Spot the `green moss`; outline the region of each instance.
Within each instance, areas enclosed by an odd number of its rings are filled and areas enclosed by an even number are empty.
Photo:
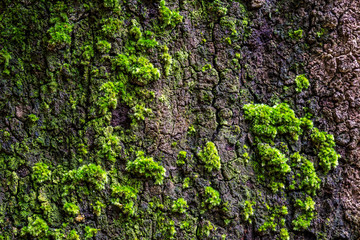
[[[84,165],[79,168],[75,170],[70,171],[65,174],[62,180],[63,183],[70,181],[71,183],[76,185],[80,182],[86,182],[92,184],[97,188],[95,189],[101,190],[105,188],[105,185],[107,181],[107,172],[103,170],[101,166],[93,164],[87,164],[89,165]]]
[[[318,156],[320,160],[320,165],[323,169],[325,173],[326,173],[333,168],[335,168],[338,164],[338,160],[341,156],[337,154],[334,148],[335,147],[335,143],[333,135],[329,134],[328,133],[319,131],[319,129],[315,128],[314,128],[311,135],[311,139],[312,141],[315,145],[318,152]]]
[[[37,164],[36,162],[32,169],[33,171],[32,175],[32,179],[38,183],[41,183],[50,180],[51,175],[51,171],[49,170],[49,166],[46,164],[42,162],[38,162]]]
[[[122,185],[118,184],[112,184],[111,187],[112,192],[112,196],[121,197],[127,200],[134,199],[138,198],[137,197],[138,192],[137,189],[131,186]]]
[[[96,45],[97,49],[102,53],[109,53],[109,52],[111,48],[111,43],[110,43],[105,40],[99,40]]]
[[[136,155],[136,159],[133,161],[128,161],[126,166],[126,170],[134,174],[138,174],[142,176],[154,178],[155,180],[155,184],[162,184],[165,177],[166,169],[163,167],[158,164],[160,163],[155,162],[152,157],[146,157],[144,156],[144,152],[140,151],[138,151]]]
[[[33,123],[37,122],[39,119],[35,114],[29,114],[28,116],[28,120]]]
[[[11,58],[11,56],[9,52],[4,48],[2,50],[1,48],[0,55],[0,64],[3,64],[4,66],[4,68],[2,72],[6,74],[10,74],[9,68],[8,70],[7,68],[9,65]]]
[[[292,221],[293,226],[294,230],[303,230],[308,228],[309,227],[312,220],[315,216],[315,203],[310,196],[306,197],[305,201],[299,200],[301,199],[296,199],[296,203],[295,206],[298,207],[301,213]]]
[[[89,239],[95,237],[97,233],[100,229],[92,228],[88,226],[86,226],[84,230],[85,232],[84,237],[86,238],[84,239]]]
[[[217,229],[216,228],[210,221],[205,221],[205,223],[198,227],[197,233],[196,235],[201,238],[201,239],[205,237],[209,237],[211,232]]]
[[[28,234],[33,237],[40,238],[46,237],[48,235],[49,227],[47,223],[41,218],[37,216],[35,220],[31,219],[29,220],[29,224],[25,227],[22,229],[21,234],[24,235]]]
[[[160,78],[160,71],[156,68],[150,62],[147,58],[141,56],[137,57],[133,55],[127,56],[123,54],[119,54],[118,56],[114,58],[113,63],[113,68],[123,71],[131,76],[130,81],[135,84],[142,86],[154,81]]]
[[[123,33],[123,22],[120,20],[116,18],[110,17],[112,18],[102,19],[102,31],[106,37],[114,37],[118,36],[122,31]]]
[[[292,140],[297,141],[299,136],[302,132],[301,125],[301,121],[295,115],[294,111],[285,103],[281,103],[271,107],[264,104],[247,104],[243,107],[245,115],[245,119],[251,122],[251,131],[257,136],[256,140],[260,142],[264,141],[270,143],[278,135],[290,136]]]
[[[261,161],[259,166],[262,170],[262,172],[266,175],[266,179],[270,182],[270,186],[273,192],[277,192],[280,189],[285,187],[284,180],[285,175],[291,171],[290,166],[287,164],[288,160],[285,155],[275,148],[272,148],[269,144],[258,144],[258,152]]]
[[[167,6],[166,8],[166,4],[165,0],[161,0],[160,3],[159,10],[160,16],[160,20],[162,23],[164,28],[168,26],[170,26],[173,28],[177,25],[182,22],[183,18],[179,13],[178,11],[171,11]]]
[[[53,47],[61,45],[59,46],[61,46],[72,43],[71,42],[71,38],[70,33],[71,33],[73,29],[73,25],[70,24],[66,22],[61,22],[57,20],[53,20],[56,21],[55,25],[48,30],[49,36],[50,34],[49,46]]]
[[[251,217],[254,216],[254,211],[252,206],[256,203],[251,201],[246,200],[244,203],[244,207],[243,211],[244,211],[243,213],[245,221],[249,221],[247,222],[252,223]]]
[[[296,90],[297,92],[301,92],[303,89],[307,89],[308,88],[310,84],[308,79],[306,78],[304,74],[303,74],[296,76],[295,81],[297,87]]]
[[[280,231],[280,239],[283,240],[290,240],[290,237],[287,229],[285,228],[281,228]]]
[[[288,33],[290,38],[298,41],[299,40],[303,38],[303,30],[301,29],[297,29],[299,30],[292,30],[288,32],[290,33]]]
[[[185,151],[180,151],[177,157],[177,162],[176,162],[178,166],[181,166],[185,164],[186,162],[187,152]]]
[[[64,211],[70,215],[77,215],[81,212],[80,211],[79,207],[75,204],[70,202],[66,202],[64,205]]]
[[[70,231],[66,238],[66,240],[80,240],[80,237],[75,229],[74,229]]]
[[[212,142],[207,142],[205,147],[198,153],[198,156],[200,159],[205,165],[205,169],[209,172],[211,172],[213,170],[220,170],[221,166],[220,156],[219,155],[216,147],[214,143]]]
[[[190,187],[191,179],[188,177],[186,177],[183,182],[183,187],[182,185],[183,189],[189,188]]]
[[[187,202],[184,198],[180,198],[174,202],[172,206],[172,211],[174,212],[181,213],[185,213],[188,207]]]
[[[314,165],[311,161],[302,156],[297,152],[296,152],[291,156],[292,166],[294,169],[299,168],[299,171],[296,171],[295,174],[300,171],[298,187],[300,190],[304,190],[309,194],[315,195],[317,190],[320,189],[320,185],[321,181],[318,177],[315,170]]]
[[[203,207],[207,206],[210,210],[211,209],[220,205],[221,201],[220,195],[219,192],[212,188],[213,187],[207,186],[209,187],[205,187],[205,199],[203,203],[202,204]]]
[[[106,207],[106,205],[99,201],[98,202],[97,200],[95,204],[91,204],[93,207],[93,211],[95,215],[99,217],[101,215],[102,209]]]
[[[164,65],[165,71],[165,76],[169,76],[170,74],[171,68],[173,61],[171,56],[168,51],[169,50],[167,46],[164,46],[163,51],[163,53],[161,57],[162,57]]]

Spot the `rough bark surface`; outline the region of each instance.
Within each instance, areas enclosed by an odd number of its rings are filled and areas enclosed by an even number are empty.
[[[156,0],[99,0],[89,1],[1,0],[0,8],[0,239],[354,239],[360,238],[360,94],[360,45],[360,2],[356,0],[221,0],[205,1],[169,0],[165,3]],[[249,103],[274,105],[286,102],[298,118],[309,116],[317,128],[335,135],[336,150],[341,156],[338,166],[326,174],[321,167],[309,134],[294,142],[284,136],[272,144],[287,153],[301,152],[313,163],[322,185],[311,198],[315,201],[314,216],[309,227],[297,230],[293,222],[301,213],[295,199],[305,199],[305,191],[284,189],[274,192],[259,177],[259,153],[255,146],[257,141],[244,114],[243,106]],[[222,167],[208,166],[204,157],[209,142],[214,143]],[[303,73],[309,79],[310,87],[297,92],[295,78]],[[260,230],[268,221],[276,226]],[[285,181],[287,186],[291,183],[290,174]],[[143,161],[142,167],[130,165]],[[286,213],[279,212],[282,207],[286,207]]]

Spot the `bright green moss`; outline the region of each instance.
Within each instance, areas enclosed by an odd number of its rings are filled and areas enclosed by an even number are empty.
[[[80,240],[80,237],[75,229],[74,229],[72,230],[71,230],[66,238],[66,240]]]
[[[110,43],[105,40],[99,40],[96,45],[97,49],[102,53],[109,53],[109,52],[111,48],[111,43]]]
[[[142,32],[140,28],[134,24],[135,25],[131,28],[129,32],[132,37],[136,40],[139,40],[142,36]]]
[[[142,86],[146,85],[149,83],[159,79],[160,77],[160,71],[156,68],[153,65],[147,58],[141,56],[137,57],[134,55],[127,56],[123,54],[119,54],[118,56],[114,58],[113,63],[113,69],[118,69],[130,75],[130,81],[135,84]]]
[[[87,239],[90,239],[96,236],[97,232],[101,229],[92,228],[88,226],[86,226],[84,230],[85,232],[84,236],[86,240]]]
[[[182,185],[183,189],[189,188],[190,187],[191,179],[188,177],[186,177],[183,182],[183,187]]]
[[[301,199],[296,199],[296,202],[295,206],[299,208],[301,214],[297,215],[297,216],[292,222],[294,230],[298,230],[297,231],[306,229],[309,227],[312,220],[315,216],[315,203],[312,199],[312,198],[308,196],[305,201],[299,200]]]
[[[205,165],[205,169],[209,172],[211,172],[213,170],[220,170],[221,166],[221,162],[220,157],[218,153],[217,149],[214,143],[212,142],[207,142],[205,147],[198,153],[198,156],[200,159]]]
[[[115,37],[119,35],[122,31],[123,26],[123,22],[120,20],[116,18],[110,17],[112,18],[103,19],[102,22],[102,30],[105,36],[110,37]]]
[[[308,88],[310,84],[308,79],[306,78],[304,74],[303,74],[296,76],[295,81],[297,87],[296,90],[297,92],[301,92],[303,89],[307,89]]]
[[[137,197],[138,191],[133,187],[124,185],[116,184],[112,184],[111,187],[112,192],[112,196],[121,197],[127,200],[134,199],[138,198]]]
[[[151,116],[152,112],[152,109],[145,107],[145,104],[136,104],[132,109],[133,113],[131,117],[132,119],[132,123],[135,127],[138,121],[142,121],[147,117]]]
[[[35,114],[29,114],[28,116],[28,120],[33,123],[37,122],[39,119]]]
[[[53,47],[57,46],[61,46],[72,43],[71,42],[71,38],[70,33],[72,32],[73,28],[74,27],[70,24],[65,22],[61,22],[57,21],[54,26],[49,29],[48,32],[51,38],[50,38],[49,42],[49,46]]]
[[[207,206],[210,210],[211,209],[215,207],[220,205],[221,201],[220,195],[219,192],[212,188],[213,187],[207,186],[209,187],[205,187],[205,199],[203,203],[202,204],[203,207]]]
[[[169,76],[171,68],[173,61],[171,56],[168,51],[169,51],[168,47],[165,45],[163,48],[163,52],[162,57],[161,55],[164,64],[165,74],[165,76]]]
[[[155,179],[155,184],[162,184],[165,177],[166,169],[154,161],[152,157],[146,157],[144,156],[144,152],[140,151],[138,151],[136,155],[136,159],[133,161],[128,161],[126,166],[126,170],[134,174],[139,174],[146,177],[150,177]]]
[[[251,217],[254,216],[254,211],[252,206],[256,203],[246,200],[244,204],[244,211],[243,213],[245,221],[249,221],[247,222],[252,223]]]
[[[36,162],[32,169],[33,171],[32,175],[32,179],[38,183],[42,183],[42,182],[50,180],[51,175],[51,171],[49,170],[49,166],[46,164],[42,162],[38,162],[37,164]]]
[[[66,202],[64,205],[64,211],[70,215],[77,215],[81,212],[80,211],[79,207],[75,204],[70,202]]]
[[[106,207],[106,205],[99,201],[95,201],[97,202],[95,204],[91,204],[93,207],[93,211],[96,216],[100,216],[102,211],[102,209]]]
[[[163,24],[163,27],[171,26],[173,28],[178,24],[182,22],[183,18],[179,13],[178,11],[172,11],[167,7],[166,6],[165,0],[161,0],[160,3],[159,9],[160,15],[160,19]]]
[[[280,239],[283,240],[290,240],[290,237],[287,229],[285,228],[281,228],[280,231]]]
[[[271,107],[264,104],[247,104],[243,107],[245,115],[245,119],[251,122],[251,130],[256,136],[258,141],[270,142],[274,140],[277,135],[290,136],[292,140],[297,141],[299,136],[302,132],[301,126],[301,120],[296,117],[294,112],[286,103],[282,103]]]
[[[188,208],[188,206],[187,202],[184,198],[180,198],[174,202],[172,206],[172,211],[174,212],[181,213],[185,213],[187,208]]]
[[[185,164],[186,163],[186,159],[187,153],[186,151],[180,151],[177,157],[177,165],[181,166]]]
[[[284,179],[285,175],[291,171],[290,166],[287,164],[288,160],[285,155],[275,148],[272,148],[270,145],[261,143],[262,144],[258,144],[258,153],[260,157],[261,162],[259,168],[261,168],[269,182],[271,188],[275,193],[280,189],[285,187],[284,183]]]
[[[197,234],[196,235],[202,239],[205,237],[209,237],[211,232],[217,229],[216,228],[210,221],[209,221],[207,221],[199,227],[197,231]]]
[[[320,165],[323,169],[325,173],[326,173],[333,168],[335,168],[338,164],[338,160],[341,156],[337,154],[334,148],[335,147],[335,143],[333,135],[329,134],[328,133],[319,131],[319,129],[315,128],[314,128],[311,135],[311,139],[315,146],[318,152],[318,156],[320,160]]]
[[[40,238],[46,237],[48,235],[49,227],[47,223],[42,219],[40,217],[36,217],[36,219],[35,220],[31,219],[30,220],[28,225],[22,229],[21,234],[24,235],[28,234],[33,237]]]
[[[72,181],[73,184],[77,184],[79,182],[86,182],[92,184],[97,188],[95,189],[101,190],[105,188],[105,185],[107,181],[107,172],[103,170],[101,166],[93,164],[87,164],[89,165],[84,165],[79,168],[75,170],[72,170],[65,174],[65,175],[62,181],[64,182],[68,181]]]
[[[111,109],[115,109],[117,105],[118,98],[118,94],[120,90],[119,88],[119,84],[110,81],[101,85],[100,89],[99,89],[102,94],[100,95],[98,100],[96,104],[98,105],[100,114],[104,115]]]
[[[98,156],[102,159],[104,159],[114,163],[116,162],[116,159],[119,155],[121,150],[119,137],[114,135],[113,132],[113,127],[109,126],[105,128],[104,127],[103,136],[99,137],[98,140],[97,144],[100,148],[100,149],[97,153]]]
[[[318,177],[315,170],[314,165],[311,161],[302,156],[297,152],[295,152],[291,157],[292,165],[294,169],[299,167],[299,171],[297,171],[294,173],[300,172],[299,178],[298,188],[301,190],[305,190],[308,194],[315,195],[317,190],[320,189],[320,185],[321,181]]]
[[[303,31],[302,29],[298,29],[298,30],[293,31],[295,30],[288,31],[290,32],[288,33],[290,38],[298,41],[299,40],[303,38]]]
[[[9,68],[8,70],[7,68],[9,65],[10,59],[11,61],[11,56],[9,52],[4,48],[2,50],[1,48],[0,55],[0,64],[3,64],[4,66],[4,68],[2,72],[6,74],[10,74]]]

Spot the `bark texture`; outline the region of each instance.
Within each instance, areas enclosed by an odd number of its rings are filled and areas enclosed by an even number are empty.
[[[356,0],[220,0],[207,1],[169,0],[95,0],[91,1],[1,0],[0,8],[0,239],[345,239],[354,240],[360,238],[360,69],[358,61],[360,57],[360,2]],[[257,146],[259,140],[244,112],[245,104],[263,104],[277,106],[284,102],[294,111],[297,118],[308,117],[316,128],[334,135],[337,152],[341,155],[338,166],[327,173],[323,168],[310,132],[305,131],[296,142],[281,135],[269,145],[283,152],[292,168],[284,177],[284,188],[273,192],[270,179],[283,179],[267,169]],[[300,188],[291,187],[294,178],[305,179],[295,165],[291,165],[291,155],[296,152],[304,156],[315,166],[315,175],[321,179],[320,188],[313,195]],[[302,74],[309,80],[310,86],[299,91],[295,79]],[[295,221],[310,213],[310,225],[299,229]],[[315,202],[313,211],[309,206],[302,208],[298,201],[305,202],[308,196]]]

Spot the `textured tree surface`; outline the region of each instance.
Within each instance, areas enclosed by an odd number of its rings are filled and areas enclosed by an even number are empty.
[[[360,235],[360,131],[360,79],[359,75],[360,4],[359,0],[167,0],[101,0],[81,1],[23,0],[0,0],[0,239],[358,239]]]

